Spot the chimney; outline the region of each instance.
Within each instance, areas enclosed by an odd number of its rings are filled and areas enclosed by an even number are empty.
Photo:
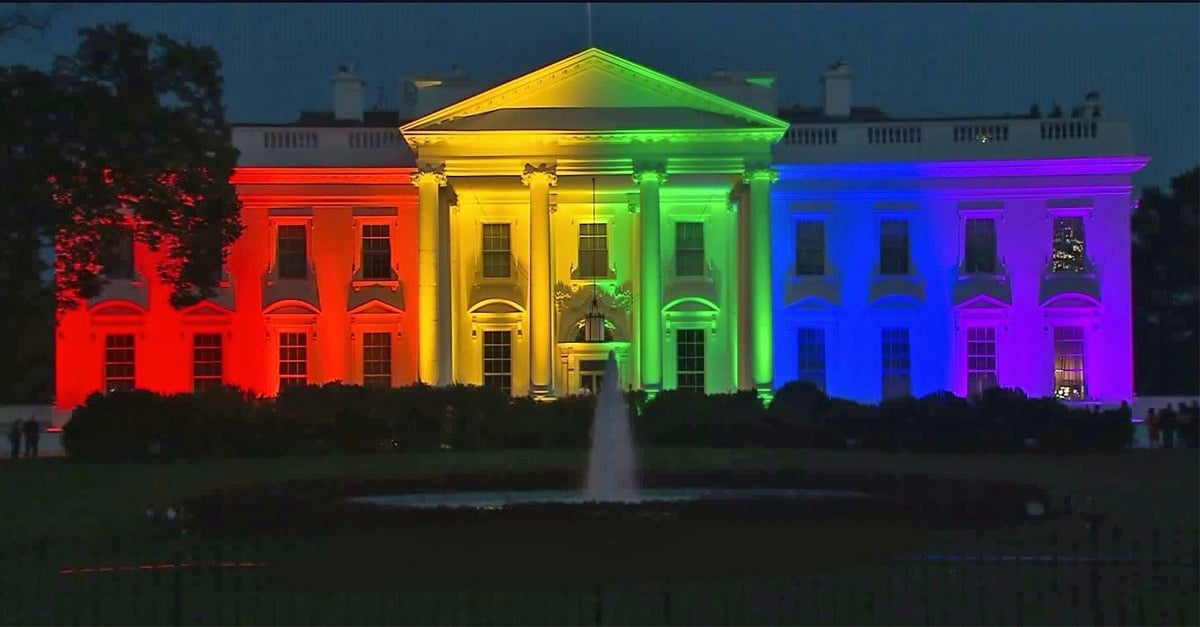
[[[340,66],[337,74],[332,77],[334,119],[338,121],[363,121],[364,105],[364,83],[359,77],[353,74],[353,66]]]
[[[849,117],[851,108],[851,82],[852,74],[847,63],[843,60],[831,65],[829,70],[822,74],[820,79],[822,90],[822,102],[824,115],[834,117]]]

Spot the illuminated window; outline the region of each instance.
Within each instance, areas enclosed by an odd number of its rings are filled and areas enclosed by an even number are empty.
[[[811,220],[805,220],[797,223],[796,228],[795,249],[795,272],[797,276],[821,276],[825,274],[825,225],[823,221]]]
[[[307,333],[301,332],[280,332],[279,337],[279,389],[292,386],[302,386],[308,384],[308,370]]]
[[[363,333],[363,386],[388,387],[392,386],[392,337],[390,333],[382,332]]]
[[[1055,396],[1068,400],[1078,400],[1086,398],[1086,385],[1084,373],[1084,331],[1082,327],[1054,327],[1054,358]]]
[[[1068,216],[1066,217],[1056,217],[1054,221],[1054,230],[1053,253],[1051,268],[1052,272],[1083,272],[1085,268],[1085,245],[1083,223],[1083,218],[1078,216]]]
[[[880,275],[909,275],[909,225],[907,220],[897,219],[885,219],[880,222]]]
[[[701,329],[679,329],[676,335],[677,365],[677,390],[705,393],[705,332]]]
[[[127,391],[135,388],[135,337],[131,334],[118,334],[105,336],[105,364],[104,381],[105,391]]]
[[[279,279],[306,279],[308,275],[307,244],[307,225],[278,225],[277,240],[277,274]]]
[[[483,363],[484,385],[497,388],[507,393],[511,393],[512,383],[512,331],[483,331]]]
[[[579,277],[588,278],[606,277],[608,273],[607,223],[581,223],[579,227]]]
[[[130,280],[134,278],[134,257],[133,234],[131,229],[123,227],[117,227],[107,239],[101,252],[100,259],[103,274],[109,279]]]
[[[704,241],[703,222],[681,222],[676,224],[676,274],[681,277],[702,276],[704,272]]]
[[[392,278],[391,259],[391,242],[390,229],[389,225],[371,224],[363,224],[362,229],[361,273],[362,279],[377,280],[387,280]]]
[[[905,328],[883,328],[882,333],[882,398],[898,398],[911,396],[911,371],[910,352],[911,348],[909,329]]]
[[[967,334],[967,373],[968,397],[978,397],[986,390],[997,386],[997,356],[996,331],[994,327],[970,327]]]
[[[579,363],[579,368],[581,388],[591,391],[594,394],[599,394],[603,382],[604,372],[606,365],[606,360],[581,360]]]
[[[511,274],[511,252],[510,225],[506,223],[498,223],[496,224],[484,224],[482,233],[483,267],[483,277],[488,278],[509,278]]]
[[[995,222],[994,218],[973,218],[966,220],[966,243],[964,271],[968,274],[995,274],[997,269],[997,242]]]
[[[223,351],[221,333],[198,333],[193,335],[193,392],[201,392],[218,389],[223,385],[222,363]]]
[[[821,390],[826,390],[826,359],[825,330],[821,328],[800,328],[798,332],[798,381],[811,383]]]

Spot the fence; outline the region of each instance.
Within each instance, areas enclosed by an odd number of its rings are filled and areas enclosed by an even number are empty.
[[[996,531],[938,532],[921,554],[888,557],[834,568],[804,569],[789,575],[738,576],[720,580],[636,581],[577,584],[557,583],[552,572],[540,582],[448,587],[396,585],[382,578],[378,585],[313,588],[284,585],[270,558],[299,548],[295,542],[262,538],[246,541],[214,541],[190,537],[131,540],[42,542],[0,553],[0,624],[248,624],[271,625],[313,624],[528,625],[685,624],[1038,624],[1197,624],[1198,549],[1195,529],[1148,529],[1133,535],[1111,526],[1083,528],[1073,522],[1069,532],[1060,523]]]

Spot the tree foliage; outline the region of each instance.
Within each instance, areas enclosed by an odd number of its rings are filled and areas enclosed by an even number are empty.
[[[135,239],[162,253],[155,271],[172,289],[171,301],[178,308],[213,295],[228,246],[241,234],[239,204],[230,180],[237,156],[224,115],[219,59],[213,48],[177,42],[164,35],[144,36],[122,25],[81,29],[81,43],[73,55],[58,57],[48,73],[20,66],[0,68],[0,119],[7,120],[0,132],[0,142],[11,147],[0,158],[0,224],[10,236],[30,241],[56,240],[55,280],[58,308],[69,309],[79,301],[97,295],[107,282],[102,271],[103,249],[125,229],[132,229]]]
[[[1196,254],[1200,246],[1200,166],[1172,178],[1169,194],[1156,187],[1146,188],[1133,218],[1133,288],[1135,323],[1135,368],[1138,394],[1194,394],[1200,391],[1200,383],[1195,376],[1196,366],[1200,361],[1200,257]]]

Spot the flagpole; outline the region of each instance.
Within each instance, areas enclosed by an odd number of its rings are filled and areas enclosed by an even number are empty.
[[[593,47],[593,31],[592,8],[592,3],[587,1],[586,6],[587,29],[588,47]]]

